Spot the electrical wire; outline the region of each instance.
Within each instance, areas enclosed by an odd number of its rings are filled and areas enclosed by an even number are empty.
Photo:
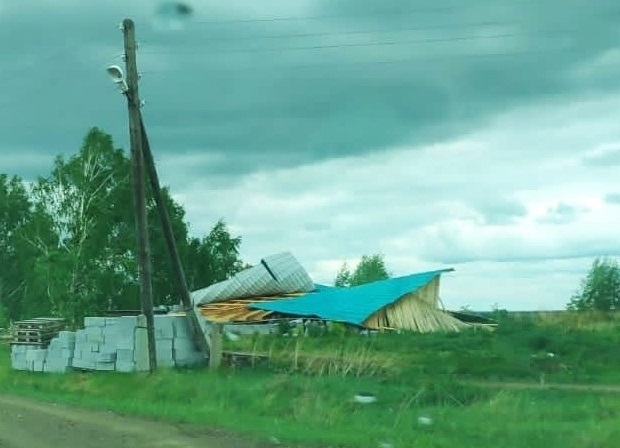
[[[367,35],[421,31],[453,30],[456,28],[462,29],[492,27],[512,27],[528,23],[523,20],[514,20],[510,21],[502,20],[485,20],[487,21],[467,22],[454,22],[430,25],[382,28],[326,31],[320,32],[289,33],[269,34],[256,34],[248,36],[237,36],[233,35],[219,36],[209,36],[209,42],[222,42],[253,41],[261,39],[278,40],[278,39],[287,40],[301,38],[328,37],[358,35]],[[580,18],[589,17],[587,18],[616,16],[620,17],[620,9],[613,14],[605,13],[580,14]]]
[[[250,23],[283,22],[316,21],[338,19],[363,18],[368,18],[372,19],[383,16],[400,16],[415,15],[427,13],[448,12],[456,10],[463,5],[455,3],[451,5],[417,8],[404,8],[392,10],[379,10],[368,12],[353,12],[334,14],[329,14],[310,16],[281,16],[254,18],[238,19],[202,20],[191,20],[195,23],[208,24],[246,24]],[[539,5],[541,1],[535,0],[493,0],[493,6],[515,6],[532,4]],[[584,3],[583,7],[590,7],[590,4]]]
[[[511,52],[471,54],[455,53],[457,54],[414,56],[405,58],[389,60],[359,61],[351,61],[332,63],[259,65],[255,64],[243,64],[232,66],[201,67],[201,73],[222,73],[229,77],[229,72],[238,72],[243,76],[255,76],[257,72],[266,71],[272,73],[276,70],[283,72],[290,71],[320,69],[332,73],[343,69],[365,67],[397,65],[418,62],[422,63],[474,59],[479,60],[500,58],[505,59],[516,58],[524,56],[540,56],[529,60],[520,59],[519,64],[534,63],[539,63],[541,57],[546,57],[551,53],[562,53],[571,48],[567,46],[550,50],[528,50]],[[142,75],[157,75],[169,73],[187,73],[187,66],[182,68],[170,67],[163,69],[156,69],[141,71]]]
[[[466,41],[487,40],[517,37],[532,36],[533,33],[501,33],[497,34],[484,36],[461,36],[442,38],[429,38],[405,40],[399,40],[372,42],[362,42],[322,45],[287,47],[257,48],[247,49],[210,49],[209,46],[205,46],[189,50],[147,50],[140,53],[144,54],[160,55],[169,54],[195,54],[199,52],[212,54],[254,53],[288,51],[298,51],[328,49],[334,49],[358,47],[364,48],[373,47],[412,44],[436,43]],[[561,32],[566,33],[566,30],[559,30],[555,32],[541,33],[535,36],[542,39],[557,37]]]
[[[462,42],[501,39],[516,37],[533,37],[545,39],[560,37],[564,39],[575,38],[581,29],[547,30],[534,31],[446,37],[332,44],[299,46],[283,46],[243,49],[213,49],[213,45],[205,45],[183,50],[151,50],[147,47],[138,54],[154,55],[179,54],[197,55],[293,51],[308,51],[357,47],[361,48],[413,44],[439,44],[449,42]],[[563,52],[573,47],[565,39],[560,47],[553,48],[510,52],[473,54],[461,53],[441,55],[430,52],[426,54],[392,60],[374,61],[328,61],[324,63],[267,65],[247,64],[243,66],[219,66],[212,68],[200,68],[203,73],[223,73],[244,70],[260,71],[271,72],[278,70],[284,71],[318,69],[327,70],[330,74],[336,71],[360,66],[371,67],[394,65],[416,62],[424,63],[433,61],[467,59],[488,59],[521,57],[518,63],[537,62],[539,58],[523,59],[523,56],[543,56],[553,53]],[[378,30],[347,30],[329,32],[263,36],[268,39],[289,39],[295,37],[319,37],[343,35],[360,35],[377,33]],[[285,17],[254,19],[244,19],[232,21],[236,23],[259,21],[317,20],[332,16],[310,16],[308,17]],[[39,59],[29,63],[28,67],[44,63],[65,55],[74,47],[79,47],[78,43],[70,47],[64,47]],[[453,23],[449,25],[436,25],[395,30],[386,29],[378,32],[388,32],[417,31],[448,28],[460,25]],[[519,22],[491,21],[467,23],[471,28],[487,26],[511,26]],[[187,70],[185,65],[183,68],[167,68],[141,71],[141,74],[154,75]],[[433,10],[437,11],[455,8],[452,6],[409,10],[408,13]],[[509,1],[496,0],[502,4],[514,4],[537,3],[533,0]],[[261,36],[240,36],[229,40],[253,40]],[[46,88],[43,84],[41,88],[25,91],[33,93]],[[231,23],[231,21],[209,21],[204,23]],[[401,11],[385,11],[381,14],[404,13]],[[122,56],[122,52],[114,55],[114,63]],[[18,72],[28,68],[14,67],[12,71]],[[0,103],[0,108],[8,103]],[[330,77],[324,73],[323,78]]]

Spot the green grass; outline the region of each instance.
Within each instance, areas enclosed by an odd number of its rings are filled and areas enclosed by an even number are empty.
[[[201,370],[162,370],[153,375],[104,373],[53,375],[11,371],[7,346],[0,345],[0,391],[94,408],[116,411],[146,417],[218,428],[265,440],[273,436],[285,442],[311,446],[376,447],[382,442],[391,442],[394,447],[535,447],[615,447],[620,434],[620,398],[617,394],[543,389],[529,390],[500,390],[464,384],[459,378],[538,380],[528,363],[532,352],[549,350],[578,367],[576,373],[556,375],[552,380],[620,383],[617,355],[619,341],[617,321],[574,324],[549,322],[537,319],[506,319],[495,333],[473,332],[456,335],[382,335],[366,338],[357,336],[290,339],[280,338],[253,338],[238,348],[273,351],[274,359],[272,365],[251,369],[223,369],[217,372]],[[378,403],[359,406],[352,401],[353,394],[369,391],[378,397]],[[430,416],[435,422],[429,426],[419,426],[419,416]]]
[[[545,315],[517,318],[499,316],[499,327],[494,331],[477,329],[458,333],[434,334],[384,334],[366,337],[348,335],[301,338],[286,338],[270,336],[255,336],[235,342],[227,342],[227,349],[271,354],[273,366],[282,371],[294,371],[317,375],[329,373],[353,376],[372,376],[382,379],[445,375],[453,375],[462,378],[497,381],[538,381],[540,372],[532,366],[532,355],[549,352],[555,353],[556,370],[548,374],[548,380],[565,383],[605,383],[620,384],[620,358],[616,355],[620,342],[620,319],[603,315],[567,314],[549,317]]]
[[[4,360],[0,372],[0,390],[43,399],[179,422],[207,425],[264,438],[275,437],[281,440],[319,446],[377,447],[380,441],[388,441],[399,447],[451,447],[455,446],[556,447],[613,446],[620,434],[620,401],[617,396],[579,392],[563,392],[547,390],[506,392],[462,386],[443,376],[431,382],[414,380],[396,383],[379,383],[369,378],[317,377],[277,374],[261,371],[220,372],[163,370],[154,375],[90,374],[50,375],[10,371]],[[371,405],[356,405],[351,402],[352,395],[362,390],[376,393],[380,401]],[[418,416],[431,416],[435,423],[431,426],[418,426]]]

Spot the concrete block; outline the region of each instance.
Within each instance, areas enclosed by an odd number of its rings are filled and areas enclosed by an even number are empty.
[[[137,326],[138,321],[137,316],[124,316],[118,319],[117,325],[114,328],[114,332],[116,336],[116,344],[117,348],[122,349],[129,349],[133,350],[135,342],[135,330]]]
[[[195,349],[193,341],[186,338],[180,338],[176,337],[173,342],[173,357],[176,365],[180,367],[186,366],[199,365],[205,362],[204,354],[202,352]]]
[[[192,340],[184,338],[175,338],[173,341],[173,353],[175,358],[184,358],[190,356],[195,350],[194,345]]]
[[[115,362],[104,362],[98,361],[96,364],[96,370],[99,371],[114,371],[115,369]]]
[[[72,359],[81,359],[82,357],[82,352],[76,348],[77,349],[73,351],[73,354]]]
[[[125,350],[129,350],[133,351],[135,347],[135,337],[133,332],[135,332],[135,328],[134,328],[131,335],[127,337],[123,337],[119,338],[116,342],[116,348],[119,349]]]
[[[57,335],[58,340],[64,343],[74,343],[76,339],[76,334],[75,332],[67,331],[62,331]]]
[[[136,316],[137,318],[137,322],[136,326],[146,328],[147,324],[146,320],[146,316],[141,314],[141,315]]]
[[[19,351],[11,354],[11,365],[12,369],[16,370],[23,371],[29,370],[29,363],[26,358],[26,352],[20,353]]]
[[[35,360],[37,361],[33,361],[32,367],[32,371],[37,372],[44,372],[44,368],[45,362],[44,360]]]
[[[173,319],[174,324],[175,336],[176,338],[180,338],[191,339],[193,336],[190,331],[190,328],[186,316],[174,316],[174,321]]]
[[[129,363],[133,364],[135,361],[135,357],[134,350],[122,349],[118,349],[116,353],[116,359],[117,363],[123,363],[127,364]]]
[[[135,348],[136,370],[139,371],[148,371],[149,362],[148,353],[148,345],[147,332],[146,328],[135,328]]]
[[[173,349],[173,344],[172,340],[157,340],[156,343],[156,357],[158,365],[163,367],[170,366],[174,366]]]
[[[163,316],[159,315],[154,317],[154,321],[155,335],[156,339],[168,340],[172,340],[174,337],[174,322],[172,316]]]
[[[204,357],[200,352],[196,352],[195,354],[187,357],[181,358],[175,358],[175,365],[179,367],[185,367],[202,365],[208,361]]]
[[[52,339],[49,344],[48,346],[48,350],[52,350],[51,351],[60,349],[62,348],[62,344],[61,340],[57,337],[53,339]]]
[[[45,369],[46,372],[53,373],[66,373],[70,371],[72,366],[60,364],[46,364]]]
[[[103,335],[104,335],[103,328],[104,327],[89,327],[84,330],[86,330],[87,338],[87,342],[100,344],[104,342]]]
[[[105,318],[105,326],[110,326],[117,325],[120,320],[120,318],[118,317],[109,317]]]
[[[88,333],[87,335],[86,329],[81,329],[76,331],[75,336],[76,345],[82,343],[87,342],[88,338]]]
[[[54,360],[58,359],[62,359],[61,352],[59,351],[49,351],[48,349],[48,352],[46,356],[46,361]]]
[[[104,317],[85,317],[84,321],[84,325],[86,328],[93,327],[104,327],[106,323],[106,318]]]
[[[97,361],[99,363],[114,363],[116,360],[116,352],[102,352],[98,354]]]
[[[136,363],[132,361],[130,362],[124,362],[118,361],[117,360],[115,369],[119,372],[127,373],[136,371]]]
[[[73,350],[75,348],[76,342],[76,335],[74,332],[64,331],[59,333],[58,339],[60,346],[64,349],[69,349]]]
[[[82,370],[96,370],[96,361],[93,359],[76,359],[74,358],[72,363],[72,367],[75,369]]]
[[[21,345],[12,345],[11,348],[11,354],[14,355],[21,354],[25,354],[26,350],[25,351],[25,346]]]
[[[120,337],[116,327],[105,327],[104,330],[103,334],[103,338],[104,342],[112,341],[114,344]]]
[[[46,358],[47,354],[47,349],[42,349],[38,348],[36,349],[28,350],[26,354],[26,360],[30,362],[44,362]]]
[[[118,318],[117,317],[116,327],[118,331],[122,331],[124,333],[131,332],[134,328],[138,326],[138,316],[123,316]]]

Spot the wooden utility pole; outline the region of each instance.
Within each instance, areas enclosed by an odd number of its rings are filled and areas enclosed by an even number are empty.
[[[155,342],[152,283],[152,273],[146,203],[143,160],[143,147],[141,125],[140,102],[138,87],[138,75],[136,57],[135,27],[132,19],[125,19],[122,25],[124,40],[124,50],[126,66],[127,97],[128,103],[130,141],[132,161],[133,185],[139,271],[141,308],[146,318],[149,360],[149,371],[153,372],[157,366]]]
[[[140,124],[142,143],[144,161],[150,182],[154,198],[156,202],[170,260],[179,296],[183,305],[191,332],[194,337],[195,348],[201,351],[205,354],[210,353],[210,364],[213,365],[213,359],[217,359],[221,358],[221,349],[213,349],[210,338],[203,332],[203,328],[199,320],[201,318],[197,314],[192,303],[181,259],[178,250],[175,238],[161,188],[157,171],[145,126],[141,114],[140,117]]]

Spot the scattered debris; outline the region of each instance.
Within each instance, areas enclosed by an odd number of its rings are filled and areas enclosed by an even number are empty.
[[[399,330],[423,332],[444,331],[458,331],[479,324],[475,322],[466,322],[440,308],[439,285],[441,275],[454,269],[444,269],[419,273],[375,282],[354,287],[342,288],[315,284],[305,270],[292,254],[287,252],[266,257],[259,264],[241,272],[229,279],[192,293],[192,300],[206,320],[221,323],[256,323],[276,320],[295,319],[316,319],[326,322],[338,322],[368,330]]]
[[[431,417],[425,416],[419,416],[418,419],[418,423],[421,425],[428,426],[433,424],[433,420]]]
[[[356,403],[365,404],[375,403],[377,400],[376,396],[366,393],[359,393],[354,396],[354,400]]]

